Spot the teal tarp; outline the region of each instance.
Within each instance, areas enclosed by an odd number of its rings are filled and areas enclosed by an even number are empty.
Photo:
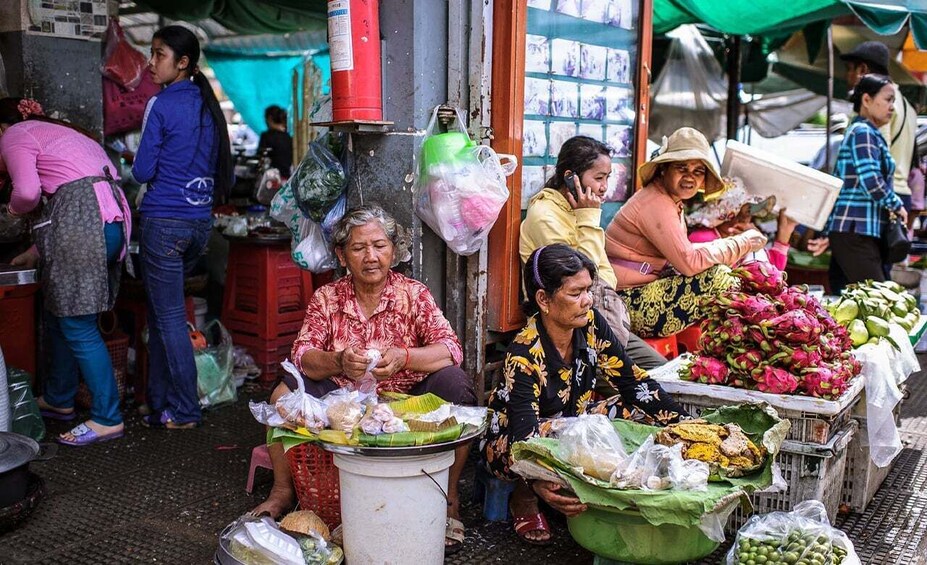
[[[239,54],[211,51],[207,48],[204,53],[210,66],[215,72],[216,78],[242,118],[252,129],[259,133],[265,129],[264,116],[265,108],[274,104],[287,109],[292,117],[292,75],[294,68],[298,69],[301,77],[303,56],[295,55],[274,56]],[[330,64],[329,55],[326,51],[311,55],[312,61],[321,71],[324,86],[323,93],[328,93],[330,80]]]

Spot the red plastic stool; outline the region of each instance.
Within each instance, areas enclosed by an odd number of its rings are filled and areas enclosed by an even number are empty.
[[[279,363],[286,358],[303,322],[306,307],[315,287],[315,278],[312,273],[302,270],[292,262],[289,242],[271,243],[260,241],[232,240],[230,244],[228,265],[221,320],[232,336],[234,343],[244,346],[253,357],[261,370],[260,380],[266,384],[275,381]]]
[[[250,494],[253,490],[254,478],[256,469],[259,467],[272,470],[272,465],[267,446],[266,444],[262,444],[253,448],[252,453],[249,472],[246,485],[246,492]]]
[[[686,352],[695,354],[699,349],[699,341],[702,333],[698,325],[693,325],[678,333],[675,336],[677,343],[677,349],[679,354]]]
[[[661,337],[643,338],[644,341],[652,347],[660,354],[668,359],[672,359],[678,356],[678,349],[676,336],[674,334],[673,336]]]

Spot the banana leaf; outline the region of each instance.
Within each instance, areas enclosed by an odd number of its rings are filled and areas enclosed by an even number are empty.
[[[703,414],[703,418],[722,423],[734,422],[740,425],[748,435],[758,433],[770,454],[759,473],[743,477],[725,477],[723,481],[709,483],[706,492],[675,490],[651,491],[634,489],[624,490],[612,488],[606,483],[579,473],[566,462],[558,458],[559,439],[533,438],[512,445],[512,456],[515,461],[529,461],[551,469],[567,482],[582,502],[599,507],[639,511],[642,517],[653,525],[672,524],[688,527],[698,525],[703,515],[719,508],[739,494],[746,494],[772,485],[772,464],[789,424],[784,427],[772,408],[759,404],[747,404],[735,407],[723,408]],[[662,429],[622,420],[612,422],[628,453],[634,452],[648,437]]]
[[[403,432],[391,434],[369,435],[361,433],[358,437],[359,445],[375,447],[396,447],[419,446],[454,441],[460,437],[464,429],[464,424],[457,425],[435,432]]]
[[[396,416],[406,419],[406,415],[413,414],[425,414],[438,408],[447,402],[432,393],[418,396],[411,396],[404,399],[391,402],[388,405]]]

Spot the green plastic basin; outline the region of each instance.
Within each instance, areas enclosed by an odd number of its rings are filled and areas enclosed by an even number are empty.
[[[646,521],[637,511],[621,511],[589,506],[588,510],[577,516],[568,519],[568,528],[575,541],[583,547],[598,556],[615,561],[652,565],[667,565],[700,559],[712,553],[720,545],[707,537],[697,526],[687,527],[669,524],[655,526]]]
[[[423,172],[430,167],[438,165],[455,165],[461,159],[467,157],[466,150],[473,148],[475,144],[465,134],[458,132],[450,132],[431,136],[424,141],[421,156],[422,162],[421,164]]]

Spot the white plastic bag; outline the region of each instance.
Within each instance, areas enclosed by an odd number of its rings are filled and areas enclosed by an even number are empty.
[[[756,556],[773,554],[785,563],[829,563],[835,565],[860,565],[860,561],[849,538],[840,530],[831,526],[822,502],[814,500],[798,503],[791,512],[773,512],[763,515],[755,515],[739,530],[734,544],[727,555],[726,565],[741,565],[752,561],[757,563]]]
[[[299,217],[299,239],[294,241],[295,245],[292,250],[291,255],[292,260],[301,268],[316,273],[321,273],[336,268],[338,264],[336,258],[324,236],[321,226],[307,218]]]
[[[306,393],[303,380],[298,370],[288,359],[280,364],[290,374],[295,377],[297,384],[297,390],[283,394],[275,403],[275,408],[277,412],[286,423],[285,427],[294,428],[302,427],[312,432],[317,433],[328,426],[329,422],[326,412],[326,406],[324,402]],[[255,413],[254,408],[251,413]]]
[[[557,454],[562,460],[579,469],[586,475],[607,482],[628,457],[620,438],[606,416],[599,414],[581,414],[561,433]]]
[[[516,157],[509,155],[498,156],[489,146],[477,146],[472,143],[464,126],[463,113],[455,108],[457,116],[450,131],[445,134],[437,133],[438,106],[436,107],[428,126],[425,140],[416,156],[416,175],[413,190],[416,195],[416,214],[458,255],[470,255],[481,248],[509,195],[504,178],[513,173],[517,165]],[[431,139],[443,135],[452,135],[455,142],[445,147]]]

